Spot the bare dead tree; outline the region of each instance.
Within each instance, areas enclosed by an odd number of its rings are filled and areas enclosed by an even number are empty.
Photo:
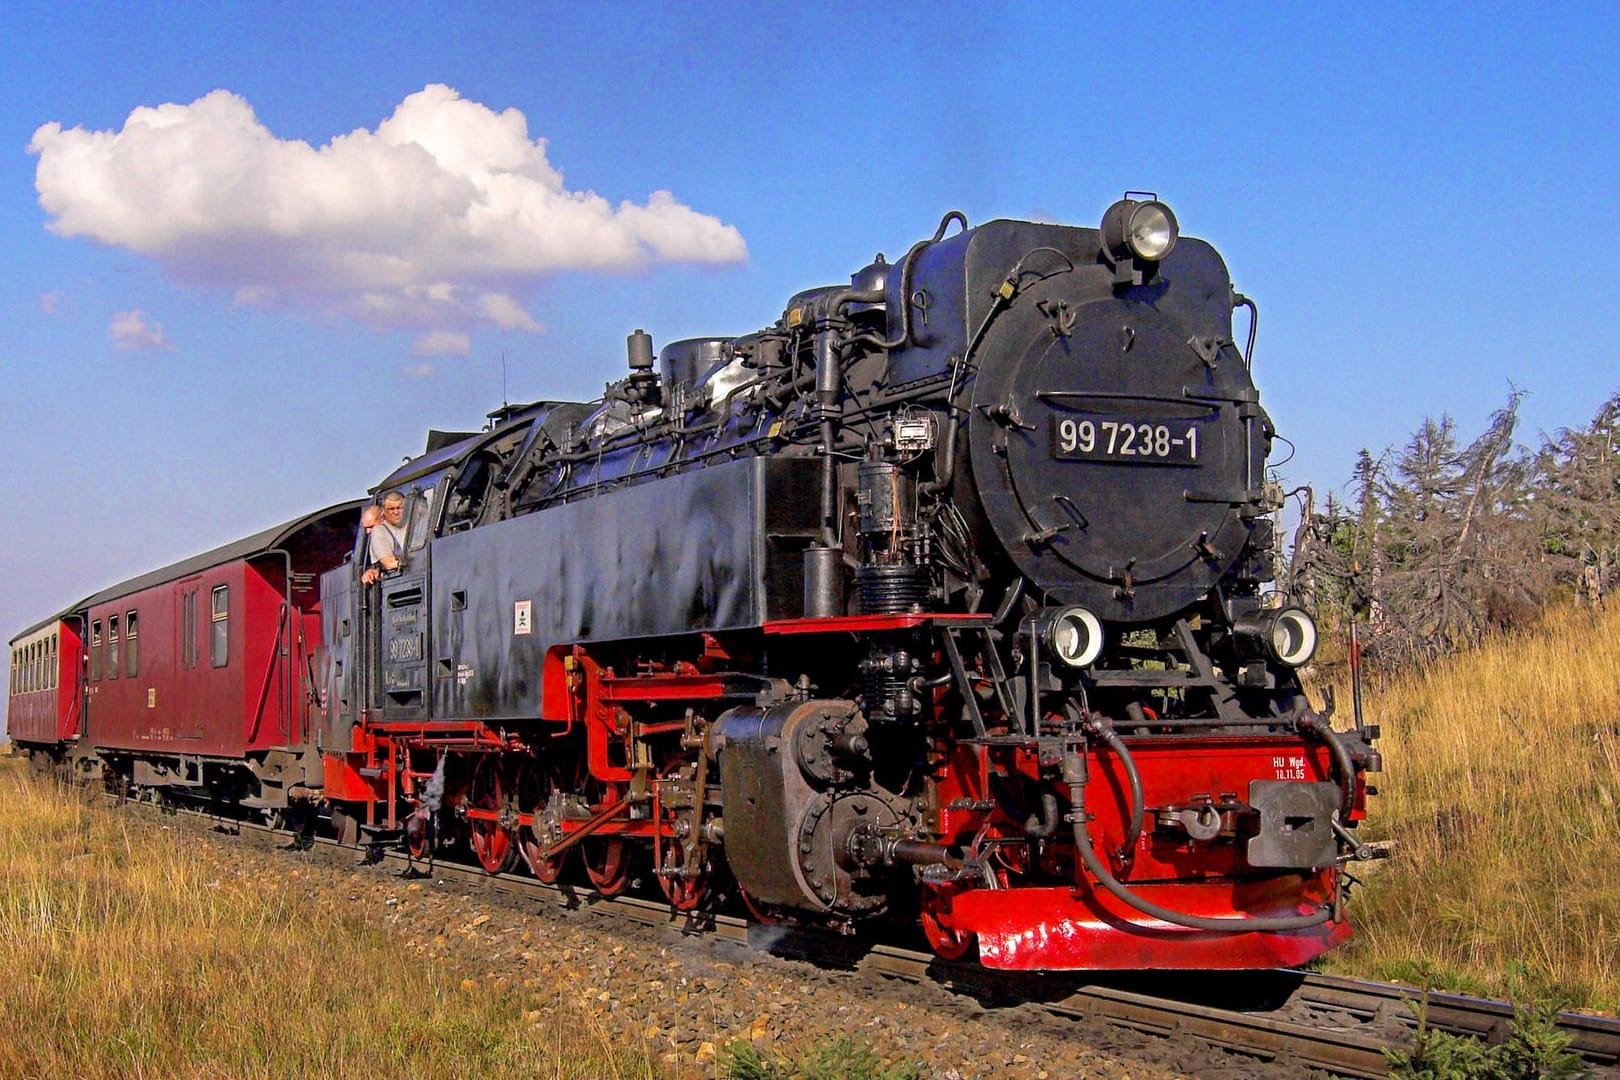
[[[1375,458],[1364,449],[1356,461],[1350,505],[1329,496],[1320,510],[1310,489],[1302,489],[1301,517],[1284,586],[1313,606],[1330,624],[1355,617],[1363,623],[1366,652],[1388,665],[1423,660],[1471,644],[1490,629],[1519,626],[1538,616],[1552,596],[1573,594],[1598,603],[1620,580],[1620,393],[1608,400],[1585,429],[1562,429],[1533,451],[1514,443],[1522,392],[1512,388],[1506,405],[1493,414],[1482,433],[1462,448],[1451,418],[1427,419],[1402,448]]]

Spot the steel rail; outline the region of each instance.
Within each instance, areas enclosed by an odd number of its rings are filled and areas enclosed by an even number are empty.
[[[690,934],[708,934],[821,966],[934,984],[982,999],[1032,1005],[1056,1017],[1102,1022],[1148,1035],[1195,1037],[1232,1052],[1272,1062],[1322,1069],[1344,1077],[1387,1078],[1386,1049],[1409,1049],[1417,1025],[1416,1008],[1424,999],[1430,1028],[1498,1043],[1508,1036],[1515,1011],[1509,1003],[1342,977],[1293,971],[1144,973],[1039,973],[996,971],[968,963],[947,962],[930,953],[788,926],[761,926],[739,917],[715,913],[680,913],[666,903],[628,895],[605,899],[588,886],[545,884],[523,873],[489,874],[479,868],[452,862],[414,860],[404,851],[315,837],[314,844],[333,853],[360,853],[370,862],[422,870],[430,864],[435,877],[620,918]],[[1557,1023],[1588,1067],[1588,1078],[1620,1078],[1620,1019],[1563,1011]],[[189,811],[238,830],[289,838],[290,832],[201,811]],[[1213,1005],[1202,997],[1259,1002],[1250,1008]]]

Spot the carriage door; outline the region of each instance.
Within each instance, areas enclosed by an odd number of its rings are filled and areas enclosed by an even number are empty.
[[[204,638],[199,632],[199,619],[206,620],[207,614],[199,614],[199,608],[204,603],[200,577],[193,577],[177,584],[174,594],[175,612],[175,655],[178,659],[171,691],[172,699],[160,714],[166,722],[162,726],[169,729],[172,739],[196,739],[202,737],[202,717],[197,685],[199,665],[199,642]]]
[[[407,531],[404,567],[397,575],[385,576],[381,583],[381,603],[378,615],[380,645],[378,659],[381,676],[382,714],[385,720],[426,719],[431,695],[428,666],[430,575],[430,538],[434,517],[437,477],[429,477],[407,491]]]

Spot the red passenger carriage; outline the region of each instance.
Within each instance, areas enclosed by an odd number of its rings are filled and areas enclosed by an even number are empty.
[[[102,772],[113,786],[164,789],[168,794],[237,801],[275,817],[293,801],[319,797],[320,767],[312,736],[319,705],[313,685],[320,643],[319,575],[347,557],[354,541],[359,504],[350,503],[320,511],[95,593],[55,621],[13,640],[13,688],[20,661],[26,688],[54,678],[52,685],[12,696],[11,722],[14,740],[51,759],[71,759],[80,774]],[[47,658],[36,671],[33,655]]]
[[[65,749],[76,741],[80,733],[81,707],[79,676],[84,657],[79,616],[68,611],[17,635],[10,643],[11,653],[7,728],[11,742],[28,753],[38,768],[45,769],[61,762]]]

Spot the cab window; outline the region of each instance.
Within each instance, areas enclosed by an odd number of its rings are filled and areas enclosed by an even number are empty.
[[[419,551],[425,544],[432,531],[432,522],[436,491],[430,487],[413,493],[407,505],[409,520],[407,535],[407,550],[411,552]]]

